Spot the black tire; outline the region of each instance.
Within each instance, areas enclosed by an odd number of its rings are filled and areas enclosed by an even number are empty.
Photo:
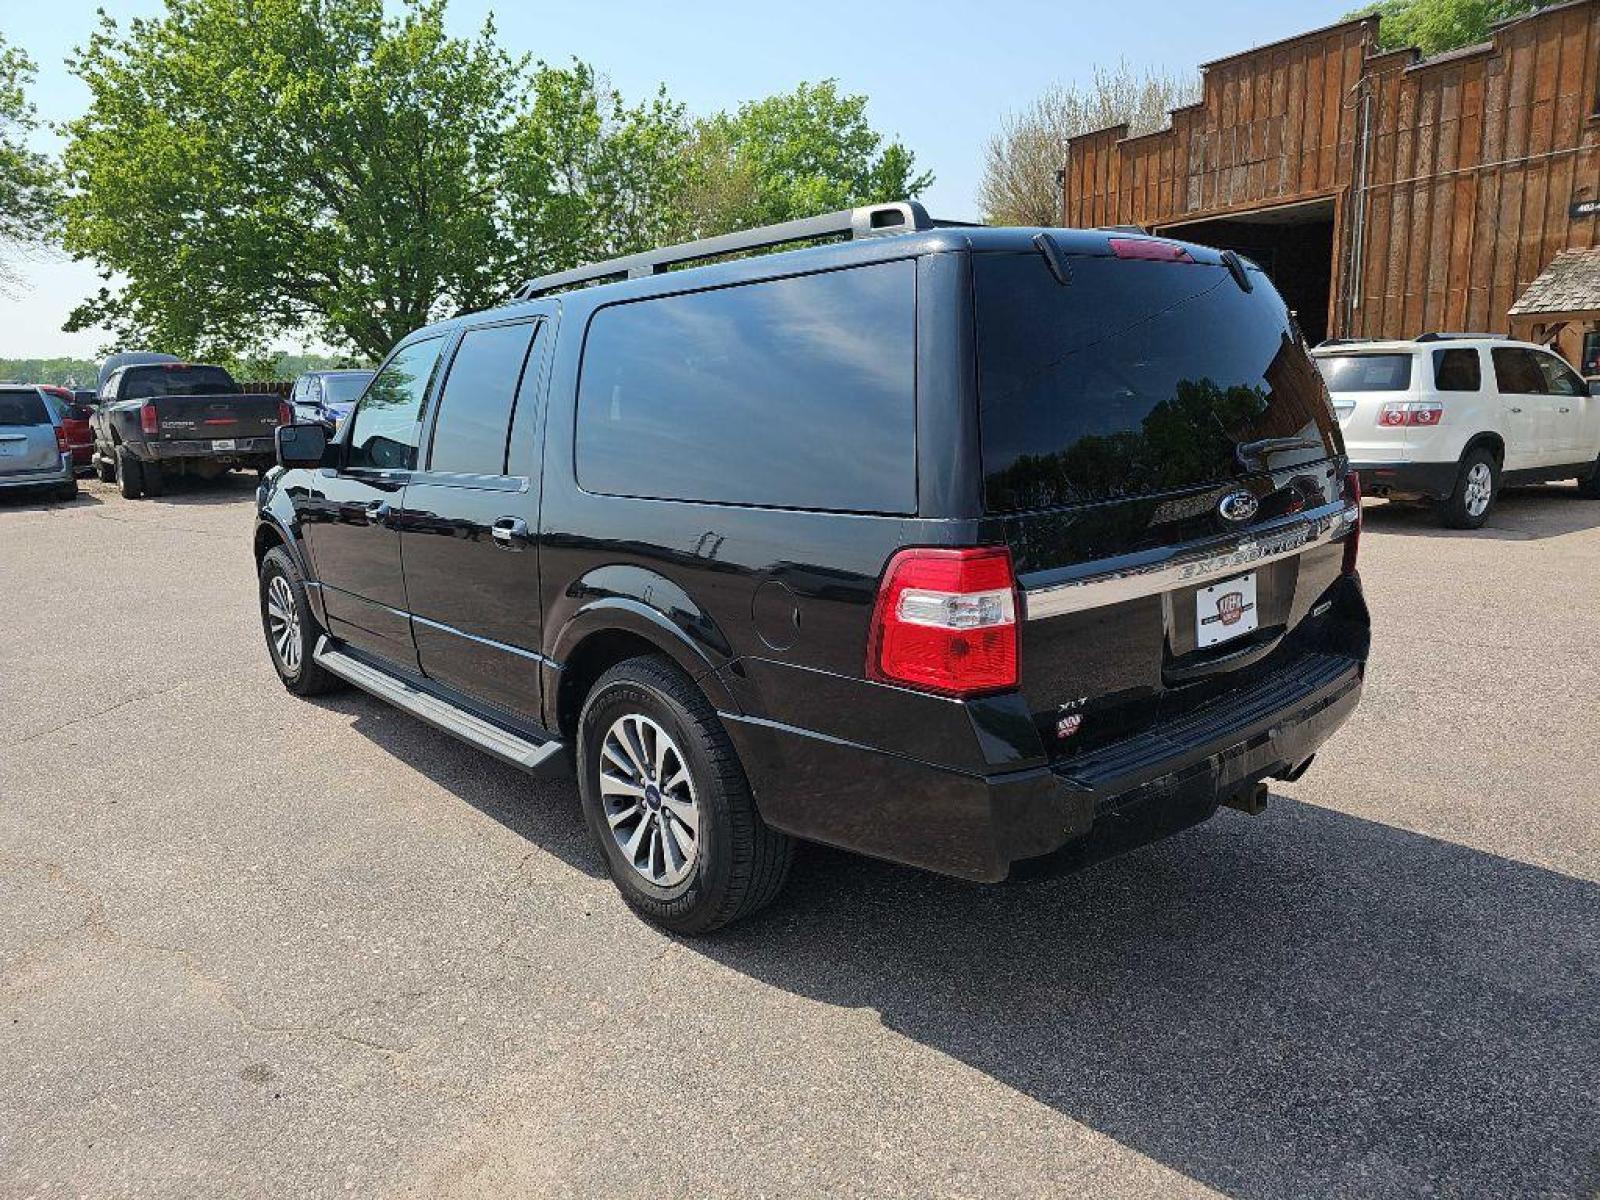
[[[159,463],[149,462],[141,464],[144,495],[151,497],[157,497],[163,495],[165,490],[165,472]]]
[[[310,607],[303,579],[293,558],[282,546],[274,546],[263,558],[259,572],[258,596],[263,630],[272,662],[285,688],[296,695],[309,697],[335,690],[343,683],[314,661],[312,652],[322,632]],[[296,627],[292,636],[299,639],[298,651],[287,653],[279,648],[281,628],[274,629],[276,621],[269,599],[282,601],[284,593],[283,587],[275,587],[274,580],[281,580],[293,602]]]
[[[1600,458],[1597,458],[1596,463],[1587,477],[1578,481],[1578,492],[1580,496],[1587,499],[1600,500]]]
[[[1461,459],[1455,485],[1450,496],[1440,506],[1441,519],[1448,527],[1458,529],[1477,529],[1485,524],[1499,497],[1501,470],[1498,458],[1487,447],[1478,447],[1468,451]],[[1488,490],[1486,500],[1480,492],[1486,478]]]
[[[144,481],[142,463],[124,446],[117,446],[115,450],[115,476],[121,496],[127,499],[138,499],[143,493]]]
[[[79,487],[75,478],[57,488],[57,498],[65,502],[70,502],[76,500],[79,494]]]
[[[744,771],[730,740],[703,694],[674,664],[663,658],[645,655],[615,665],[598,680],[585,700],[578,728],[579,780],[584,816],[613,881],[628,904],[650,922],[681,934],[703,934],[745,917],[772,902],[786,882],[793,856],[793,840],[767,826],[759,815]],[[660,887],[634,865],[618,839],[652,820],[675,829],[666,804],[657,800],[653,815],[645,809],[649,789],[639,802],[640,821],[618,825],[620,833],[613,834],[600,781],[604,742],[620,720],[643,716],[670,738],[671,775],[685,768],[691,789],[689,805],[696,813],[697,837],[687,877]],[[647,871],[657,858],[648,837],[643,843]],[[657,830],[652,833],[658,847],[664,835]]]
[[[108,455],[104,455],[97,445],[94,452],[93,467],[95,473],[100,482],[109,484],[116,482],[116,467],[114,462]]]

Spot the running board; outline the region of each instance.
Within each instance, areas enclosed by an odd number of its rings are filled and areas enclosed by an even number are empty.
[[[313,658],[322,668],[360,689],[520,769],[539,776],[551,776],[571,771],[564,743],[556,739],[538,741],[507,731],[411,684],[332,647],[326,635],[320,636]]]

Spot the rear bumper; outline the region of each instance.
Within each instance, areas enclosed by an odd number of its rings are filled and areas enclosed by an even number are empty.
[[[1307,761],[1353,712],[1363,687],[1364,665],[1353,657],[1312,653],[1249,687],[1193,713],[1055,766],[984,776],[963,774],[792,728],[725,714],[726,724],[750,776],[761,811],[770,824],[796,836],[976,881],[993,882],[1054,867],[1068,868],[1175,831],[1209,816],[1220,802],[1267,779],[1288,775]]]
[[[23,472],[8,472],[0,471],[0,489],[13,489],[43,487],[64,484],[72,481],[75,477],[72,464],[71,452],[60,455],[60,461],[56,466],[42,470]]]
[[[1380,495],[1390,492],[1413,493],[1440,499],[1448,497],[1454,490],[1459,468],[1458,462],[1352,462],[1351,466],[1360,476],[1363,494]]]
[[[273,437],[234,438],[234,449],[216,449],[213,439],[180,440],[134,443],[127,443],[129,449],[142,461],[165,461],[187,459],[208,459],[221,462],[235,462],[255,464],[261,461],[276,461]]]

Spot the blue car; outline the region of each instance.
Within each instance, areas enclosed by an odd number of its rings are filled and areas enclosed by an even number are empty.
[[[321,424],[333,431],[348,414],[375,373],[370,370],[349,369],[313,371],[301,374],[296,380],[291,396],[296,422]]]

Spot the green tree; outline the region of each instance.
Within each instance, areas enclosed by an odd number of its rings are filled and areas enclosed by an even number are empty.
[[[124,33],[108,16],[69,65],[91,90],[88,112],[69,124],[65,162],[76,191],[65,205],[65,245],[127,282],[101,291],[74,311],[68,329],[108,324],[121,340],[203,357],[256,354],[285,333],[378,357],[400,337],[434,318],[499,302],[528,273],[573,265],[592,245],[573,232],[586,219],[612,221],[619,243],[630,239],[621,216],[640,210],[629,190],[652,146],[673,159],[680,118],[664,103],[629,111],[583,67],[538,70],[499,49],[491,21],[471,40],[446,35],[443,0],[408,0],[390,17],[378,0],[171,0],[163,17],[130,21]],[[569,122],[586,103],[603,120]],[[637,121],[657,121],[668,133],[636,129]]]
[[[683,182],[683,155],[690,131],[684,108],[660,90],[649,102],[631,106],[587,65],[576,61],[568,69],[541,65],[532,79],[530,108],[516,120],[507,147],[507,188],[518,200],[507,217],[524,275],[540,274],[659,245],[670,231],[672,211]]]
[[[1385,50],[1413,46],[1430,55],[1487,40],[1493,23],[1534,11],[1549,0],[1383,0],[1379,3],[1351,12],[1350,17],[1374,14],[1380,16],[1379,43]]]
[[[0,379],[61,386],[94,387],[97,379],[98,363],[66,357],[44,359],[0,358]]]
[[[10,263],[15,256],[45,241],[52,231],[56,200],[56,172],[47,157],[29,148],[28,140],[39,124],[35,107],[27,100],[27,89],[36,77],[36,66],[22,48],[9,46],[0,34],[0,286],[11,281]]]
[[[169,0],[164,16],[118,24],[107,15],[69,64],[91,91],[88,110],[68,125],[64,162],[74,189],[63,207],[66,249],[98,263],[108,284],[74,311],[67,328],[110,327],[120,343],[153,346],[191,357],[256,361],[285,335],[376,358],[401,337],[432,319],[501,302],[522,279],[673,239],[917,193],[929,183],[900,142],[886,142],[865,121],[865,97],[842,95],[831,80],[694,123],[663,91],[633,106],[584,62],[558,68],[510,56],[498,46],[492,21],[470,40],[446,35],[443,0],[403,0],[386,15],[384,0]]]
[[[705,236],[868,203],[914,198],[931,186],[932,173],[917,172],[914,154],[896,139],[888,141],[867,122],[865,95],[841,94],[836,81],[829,79],[742,105],[735,113],[720,113],[696,122],[681,171],[674,223],[679,236]]]

